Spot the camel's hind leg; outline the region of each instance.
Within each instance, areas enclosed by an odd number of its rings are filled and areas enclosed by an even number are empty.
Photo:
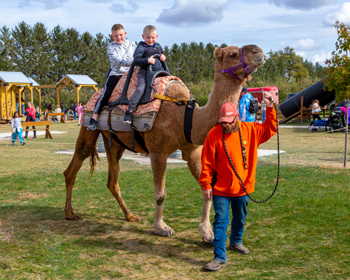
[[[132,214],[128,209],[123,200],[119,186],[118,179],[120,171],[120,167],[119,162],[122,156],[125,149],[114,143],[110,149],[108,146],[108,132],[103,132],[104,141],[108,162],[109,167],[108,178],[107,186],[115,198],[118,202],[125,217],[129,221],[133,222],[137,222],[143,219],[137,215]]]
[[[76,176],[81,167],[84,160],[95,152],[96,152],[96,142],[100,131],[89,131],[84,127],[82,127],[79,134],[76,144],[74,155],[67,169],[63,173],[65,177],[66,189],[66,200],[65,211],[67,220],[74,220],[79,219],[79,216],[74,213],[71,203],[72,193],[72,189],[76,180]]]
[[[193,177],[198,181],[200,176],[201,170],[201,147],[193,144],[187,144],[183,147],[181,147],[183,159],[188,162],[188,166]],[[202,218],[198,228],[204,242],[211,243],[213,242],[214,236],[210,222],[210,212],[212,201],[203,194],[203,203]]]

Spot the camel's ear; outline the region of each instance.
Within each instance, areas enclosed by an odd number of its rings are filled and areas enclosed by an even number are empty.
[[[214,55],[217,60],[222,61],[223,55],[223,54],[222,50],[218,47],[216,47],[214,51]]]

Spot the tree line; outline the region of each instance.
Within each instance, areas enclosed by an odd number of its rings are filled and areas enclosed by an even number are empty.
[[[44,24],[38,22],[32,26],[24,22],[20,22],[16,27],[11,30],[5,26],[0,29],[0,71],[19,71],[32,78],[40,84],[56,84],[65,74],[76,74],[87,75],[97,82],[100,88],[104,85],[106,74],[110,66],[106,48],[111,38],[99,33],[94,36],[88,32],[80,33],[74,28],[64,29],[58,25],[49,31]],[[216,45],[210,43],[206,44],[193,42],[189,43],[174,44],[170,47],[164,45],[164,51],[167,58],[167,63],[171,74],[177,76],[183,80],[201,104],[206,103],[208,95],[213,85],[215,59],[213,55]],[[324,68],[318,63],[314,64],[297,55],[292,48],[287,47],[282,50],[268,53],[268,60],[254,75],[261,86],[278,86],[280,90],[280,99],[282,102],[288,93],[299,91],[324,77]],[[92,92],[88,92],[82,101],[86,102]],[[49,95],[49,99],[55,104],[55,97]],[[247,87],[257,87],[251,81]],[[49,90],[42,92],[50,95]],[[225,43],[218,47],[227,47]]]

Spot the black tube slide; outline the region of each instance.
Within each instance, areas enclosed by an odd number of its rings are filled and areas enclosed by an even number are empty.
[[[328,91],[324,89],[324,85],[322,79],[314,84],[300,92],[291,98],[281,103],[279,107],[282,113],[286,117],[288,117],[300,110],[301,100],[301,96],[305,97],[303,103],[305,107],[309,107],[314,99],[318,99],[321,107],[322,106],[326,105],[335,99],[335,91]]]

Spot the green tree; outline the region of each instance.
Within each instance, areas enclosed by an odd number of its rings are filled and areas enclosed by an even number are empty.
[[[10,71],[14,70],[13,59],[12,61],[13,51],[13,39],[11,35],[10,29],[5,26],[0,29],[0,71]]]
[[[326,60],[327,70],[328,75],[325,80],[324,87],[330,91],[335,90],[336,94],[336,101],[342,101],[346,100],[346,106],[348,109],[348,101],[350,97],[350,86],[349,82],[350,78],[350,59],[348,55],[350,48],[350,27],[344,24],[337,21],[335,24],[338,36],[337,42],[335,44],[336,49],[332,53],[332,59]],[[348,114],[346,114],[346,131],[345,146],[344,167],[346,167],[347,161],[347,152],[348,130]]]
[[[30,61],[32,65],[30,76],[36,80],[40,84],[48,84],[53,81],[51,81],[48,75],[53,65],[52,41],[46,27],[41,23],[37,23],[33,26],[32,33],[32,45],[33,43]]]
[[[32,70],[31,57],[33,48],[32,27],[24,22],[21,22],[16,26],[12,32],[12,35],[14,39],[14,44],[13,49],[14,53],[13,62],[17,69],[22,72],[27,76],[31,76]]]

